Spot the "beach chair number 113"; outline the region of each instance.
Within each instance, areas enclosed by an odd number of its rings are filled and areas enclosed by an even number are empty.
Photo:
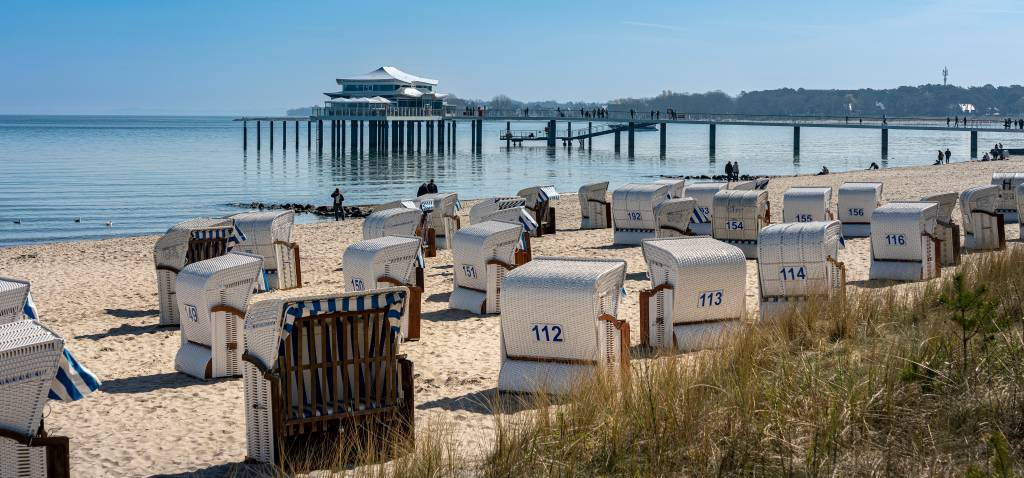
[[[533,332],[536,341],[547,342],[563,342],[561,326],[549,324],[533,324],[531,331]]]
[[[714,306],[722,305],[723,295],[723,290],[718,290],[716,291],[710,291],[702,292],[699,296],[699,308]]]

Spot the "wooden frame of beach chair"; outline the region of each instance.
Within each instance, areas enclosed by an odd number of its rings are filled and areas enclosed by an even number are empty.
[[[1003,215],[1005,224],[1019,223],[1018,205],[1019,201],[1017,197],[1016,192],[1020,186],[1024,185],[1024,173],[1014,173],[998,172],[992,174],[991,184],[1000,188],[998,201],[995,212]]]
[[[945,266],[955,266],[961,263],[961,245],[960,226],[952,221],[952,214],[958,200],[958,193],[952,192],[931,195],[922,197],[920,201],[929,202],[936,202],[938,206],[938,212],[936,224],[936,235],[941,241],[941,248],[940,265]]]
[[[696,206],[696,202],[693,198],[685,197],[669,199],[656,206],[654,212],[657,228],[655,232],[655,238],[662,238],[684,236],[691,236],[695,234],[689,229],[691,216],[693,211]]]
[[[556,213],[555,208],[551,203],[559,198],[559,194],[551,184],[547,186],[536,186],[520,190],[517,194],[518,197],[523,197],[526,201],[525,208],[531,212],[535,220],[539,226],[536,231],[536,236],[539,237],[545,234],[556,234]]]
[[[266,300],[250,305],[246,318],[246,351],[243,356],[247,434],[247,462],[273,463],[287,473],[303,473],[304,457],[337,456],[332,452],[355,440],[364,450],[371,439],[376,445],[375,450],[394,450],[396,443],[386,441],[397,437],[405,445],[413,443],[415,430],[414,408],[413,363],[399,353],[398,319],[403,313],[408,291],[403,287],[362,292]],[[333,451],[322,452],[323,446]]]
[[[381,288],[400,286],[407,288],[408,292],[401,330],[405,340],[416,341],[420,339],[421,327],[422,296],[424,289],[424,273],[416,254],[421,248],[421,238],[413,236],[384,236],[351,244],[344,253],[342,259],[346,291],[351,292],[371,291]]]
[[[831,209],[832,187],[791,187],[784,192],[782,222],[802,222],[829,221],[835,219]]]
[[[519,266],[518,262],[524,258],[517,257],[517,248],[521,239],[530,240],[520,223],[500,221],[486,221],[463,228],[453,238],[452,256],[453,260],[453,289],[449,299],[449,307],[479,314],[500,313],[500,297],[503,280],[507,273]]]
[[[264,268],[267,278],[267,289],[272,290],[284,290],[302,287],[299,245],[291,241],[294,222],[294,212],[289,210],[276,210],[274,211],[257,211],[241,213],[230,216],[237,229],[241,231],[244,237],[232,250],[262,256],[264,263]]]
[[[25,304],[31,287],[29,282],[17,279],[9,278],[0,276],[0,324],[7,323],[24,319]]]
[[[936,233],[939,205],[935,202],[891,202],[877,208],[874,212],[872,218],[871,252],[872,256],[869,273],[869,279],[874,280],[878,279],[906,281],[926,280],[941,276],[941,268],[942,240]]]
[[[812,296],[820,295],[845,294],[846,268],[838,259],[842,226],[839,221],[824,221],[820,222],[772,224],[763,228],[759,234],[758,247],[758,274],[760,297],[760,315],[763,320],[785,311]]]
[[[652,287],[639,291],[640,319],[640,342],[642,346],[690,351],[718,346],[723,335],[740,325],[746,310],[746,257],[739,248],[706,236],[644,240],[642,247]]]
[[[198,218],[182,222],[171,227],[157,242],[154,248],[154,258],[157,280],[160,310],[159,326],[173,326],[180,324],[180,319],[175,290],[176,275],[188,264],[226,254],[238,239],[235,235],[234,220],[227,218]]]
[[[837,205],[838,219],[843,223],[842,232],[845,237],[869,237],[871,233],[871,217],[875,209],[883,204],[884,184],[879,182],[846,182],[839,185],[837,196]]]
[[[580,202],[581,214],[581,225],[580,229],[597,229],[610,228],[612,225],[611,203],[607,200],[607,190],[610,182],[605,181],[603,182],[592,183],[581,186],[578,192],[578,198]]]
[[[243,328],[244,310],[253,291],[261,277],[263,259],[261,255],[232,252],[225,255],[189,264],[178,274],[176,286],[179,308],[185,317],[181,322],[181,344],[175,356],[175,370],[203,380],[242,375]]]
[[[0,477],[7,478],[61,478],[70,477],[69,437],[47,435],[43,422],[43,411],[47,401],[53,379],[57,374],[60,358],[64,350],[64,340],[36,320],[19,320],[0,325],[0,392]]]
[[[625,245],[640,245],[642,240],[656,237],[658,228],[656,210],[660,204],[670,199],[670,185],[666,184],[644,183],[628,183],[614,190],[612,194],[613,243]]]
[[[998,205],[999,186],[985,185],[969,188],[960,193],[960,202],[964,235],[964,251],[975,251],[1000,250],[1006,248],[1005,228],[1003,215],[995,211]]]
[[[626,267],[625,261],[575,258],[539,257],[527,264],[510,271],[505,278],[501,295],[501,365],[497,387],[500,392],[565,394],[578,381],[595,369],[617,371],[628,378],[629,366],[629,324],[616,318]]]
[[[743,250],[748,259],[758,259],[758,241],[760,230],[770,224],[771,212],[771,207],[766,190],[747,189],[749,190],[723,190],[714,194],[712,206],[712,236],[716,239],[736,246]]]

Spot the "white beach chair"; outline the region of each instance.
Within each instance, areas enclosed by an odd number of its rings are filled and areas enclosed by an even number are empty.
[[[835,218],[830,209],[832,194],[832,187],[791,187],[785,191],[783,198],[783,222],[804,222],[829,221]]]
[[[261,275],[264,260],[258,255],[233,252],[222,256],[189,264],[177,276],[176,285],[178,306],[183,316],[181,323],[181,344],[175,358],[175,370],[203,380],[241,375],[241,355],[243,347],[243,322],[248,301]]]
[[[348,246],[343,255],[343,268],[346,292],[361,292],[396,286],[406,287],[409,291],[409,296],[402,320],[401,332],[405,340],[414,341],[420,338],[422,298],[424,287],[424,274],[421,254],[421,238],[413,236],[386,236],[357,242]]]
[[[724,182],[713,182],[709,183],[702,183],[692,184],[686,188],[685,192],[687,197],[693,198],[696,202],[694,210],[691,216],[689,229],[695,234],[700,235],[712,235],[712,208],[714,195],[719,191],[728,189],[728,183]]]
[[[882,204],[883,183],[871,182],[845,182],[838,189],[838,217],[842,224],[843,236],[848,237],[869,237],[871,233],[871,218],[874,210]]]
[[[652,288],[639,291],[641,345],[662,348],[674,348],[684,352],[715,347],[724,333],[739,325],[745,313],[746,257],[739,248],[705,236],[645,240],[642,247]]]
[[[164,326],[179,325],[178,302],[175,295],[175,282],[177,274],[188,264],[220,256],[230,251],[241,241],[245,239],[234,226],[234,221],[229,218],[199,218],[182,222],[170,228],[156,243],[154,255],[159,297],[160,313],[159,325]]]
[[[943,193],[926,196],[920,199],[924,202],[934,202],[938,204],[935,234],[941,241],[941,248],[940,263],[944,266],[954,266],[960,264],[961,250],[960,227],[952,221],[952,215],[958,199],[958,193]]]
[[[48,399],[67,401],[79,400],[100,387],[100,382],[65,349],[63,339],[36,320],[18,320],[0,325],[0,478],[57,478],[70,477],[69,438],[49,435],[43,424],[43,411]]]
[[[391,235],[404,236],[418,236],[417,232],[424,221],[425,216],[422,211],[417,208],[400,207],[381,210],[376,210],[365,218],[362,227],[362,239],[367,240]]]
[[[612,208],[614,230],[613,235],[615,244],[639,245],[643,239],[656,237],[658,228],[655,212],[656,207],[670,198],[669,185],[665,184],[643,183],[628,183],[613,191]]]
[[[659,204],[654,211],[657,228],[656,233],[656,238],[662,238],[693,235],[689,228],[690,219],[697,202],[694,199],[686,197],[678,198],[669,199]]]
[[[259,211],[240,213],[229,217],[234,220],[236,228],[241,231],[244,237],[232,251],[260,255],[263,259],[263,265],[266,276],[266,285],[269,290],[279,290],[301,287],[301,270],[299,246],[291,240],[294,223],[294,212],[289,210],[278,210],[276,211]]]
[[[553,203],[558,200],[560,196],[555,187],[551,185],[541,186],[530,187],[519,191],[516,196],[524,198],[526,202],[525,206],[529,212],[533,215],[534,219],[540,226],[535,235],[552,234],[556,233],[556,211]]]
[[[580,187],[578,197],[581,209],[581,229],[601,229],[611,227],[611,204],[607,199],[607,191],[609,184],[607,181],[587,184]]]
[[[843,293],[845,285],[845,265],[838,261],[842,225],[837,221],[789,223],[770,225],[761,230],[758,245],[758,269],[760,289],[760,315],[763,320],[785,311],[811,296]]]
[[[669,186],[669,192],[672,198],[681,198],[686,197],[685,192],[685,179],[679,178],[664,178],[654,181],[655,184],[665,184]]]
[[[526,203],[526,199],[518,196],[508,196],[504,197],[483,198],[470,208],[469,214],[470,224],[477,224],[491,219],[493,216],[501,211],[511,210],[517,208],[525,208]]]
[[[399,440],[404,447],[414,436],[414,399],[412,362],[399,354],[399,325],[408,292],[405,288],[387,288],[367,292],[276,298],[256,302],[248,308],[245,323],[245,361],[243,373],[248,461],[271,463],[288,474],[305,472],[301,467],[308,446],[347,447],[338,432],[372,430],[367,438],[375,439],[374,445],[359,443],[379,450],[376,440]],[[321,456],[334,456],[336,449]]]
[[[891,202],[876,209],[873,213],[871,243],[872,259],[869,275],[869,279],[882,279],[906,281],[925,280],[941,276],[941,240],[936,234],[938,211],[938,202]]]
[[[626,271],[626,261],[571,258],[540,257],[508,273],[503,282],[500,300],[501,318],[500,326],[501,364],[497,387],[499,391],[565,393],[593,368],[629,371],[629,327],[625,320],[617,320],[617,310]]]
[[[767,190],[723,190],[715,194],[713,198],[712,212],[713,238],[736,246],[743,250],[747,259],[758,259],[758,239],[760,230],[770,223],[770,207]]]
[[[30,287],[30,283],[26,281],[10,278],[0,277],[0,324],[2,324],[25,319],[29,299]]]
[[[452,252],[454,271],[454,287],[449,299],[449,308],[464,310],[479,314],[500,312],[500,294],[505,274],[516,267],[515,252],[524,230],[518,223],[486,221],[462,229],[454,236]]]
[[[960,203],[964,236],[964,250],[971,251],[1000,250],[1006,247],[1003,215],[996,212],[999,202],[1000,187],[992,185],[971,187],[960,194]]]
[[[450,240],[452,236],[460,227],[461,223],[457,213],[461,206],[456,193],[431,193],[416,198],[416,205],[427,214],[426,226],[434,231],[436,247],[450,249]]]
[[[1024,173],[993,173],[992,177],[991,184],[1000,187],[998,202],[996,208],[996,212],[1003,215],[1005,224],[1019,223],[1018,208],[1018,202],[1016,194],[1016,190],[1022,185],[1024,185]]]

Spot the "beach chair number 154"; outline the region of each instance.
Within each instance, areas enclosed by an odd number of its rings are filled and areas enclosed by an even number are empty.
[[[561,325],[545,324],[533,324],[531,331],[533,332],[536,341],[547,342],[563,342]]]
[[[731,230],[742,230],[744,229],[743,225],[743,221],[730,220],[726,222],[726,229]]]

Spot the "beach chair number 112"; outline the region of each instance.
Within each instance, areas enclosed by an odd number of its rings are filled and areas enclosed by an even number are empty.
[[[563,342],[561,326],[548,324],[533,324],[531,330],[534,334],[536,341],[549,342]]]

